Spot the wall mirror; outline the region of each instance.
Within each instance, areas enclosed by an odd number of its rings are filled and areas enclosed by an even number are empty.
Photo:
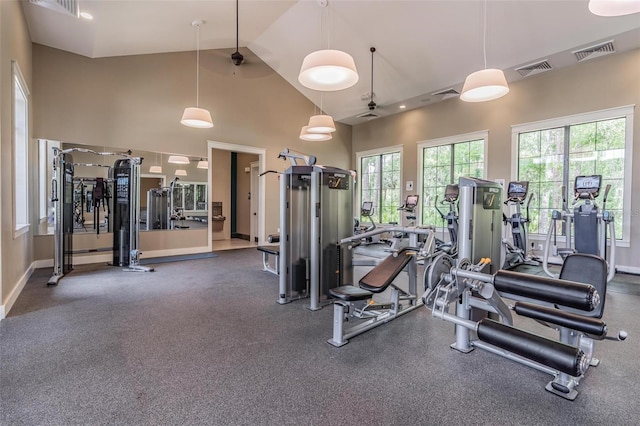
[[[206,157],[189,156],[173,153],[165,153],[131,149],[131,155],[143,158],[141,167],[140,192],[140,231],[169,230],[207,229],[208,220],[208,165]],[[110,233],[113,185],[109,180],[109,171],[119,157],[97,155],[90,153],[72,152],[74,166],[73,215],[74,233]],[[53,205],[51,201],[51,183],[53,176],[53,148],[82,148],[100,152],[126,152],[129,148],[116,148],[85,145],[38,139],[39,169],[38,213],[39,219],[37,234],[53,234]],[[100,200],[95,194],[100,194],[100,190],[94,191],[101,180],[106,197]]]

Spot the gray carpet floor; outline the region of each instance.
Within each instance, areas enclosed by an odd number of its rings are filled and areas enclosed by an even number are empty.
[[[217,258],[158,264],[154,273],[133,273],[99,265],[80,266],[55,287],[46,287],[50,269],[36,270],[6,319],[0,322],[0,425],[99,425],[103,424],[160,425],[290,425],[637,425],[640,421],[640,325],[637,318],[640,296],[621,292],[608,292],[605,318],[611,330],[626,329],[630,334],[626,342],[597,342],[596,353],[602,364],[588,371],[576,401],[567,401],[543,390],[550,376],[480,350],[464,355],[449,348],[454,339],[452,325],[433,318],[425,307],[355,338],[342,348],[334,348],[325,342],[331,336],[332,308],[309,312],[304,300],[285,305],[277,305],[277,276],[261,270],[261,255],[255,249],[220,252]],[[549,333],[526,319],[518,324],[543,333]]]

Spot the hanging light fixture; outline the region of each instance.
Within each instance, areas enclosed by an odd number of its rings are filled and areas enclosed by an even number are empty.
[[[588,5],[590,12],[596,15],[608,17],[613,16],[619,16],[632,14],[640,12],[640,0],[590,0]]]
[[[356,84],[359,79],[358,73],[353,58],[347,53],[342,51],[330,49],[326,49],[313,52],[309,54],[304,58],[300,71],[298,79],[301,84],[309,89],[321,91],[336,91],[348,88]],[[328,7],[328,0],[318,0],[318,4],[322,7]],[[321,16],[321,34],[322,32],[322,14]]]
[[[465,80],[460,98],[462,101],[471,102],[482,102],[497,99],[505,95],[509,92],[509,88],[506,79],[502,70],[496,69],[487,69],[486,50],[487,16],[487,0],[484,0],[483,51],[485,69],[470,74]]]
[[[175,176],[187,176],[187,174],[186,170],[182,169],[177,169],[175,172]]]
[[[161,165],[157,165],[157,152],[156,154],[156,165],[151,166],[149,170],[150,173],[162,173],[162,167]],[[162,164],[162,159],[161,162],[160,164]]]
[[[192,26],[196,29],[197,41],[196,60],[197,58],[196,75],[196,107],[189,107],[185,108],[181,121],[181,124],[191,127],[200,128],[209,128],[213,127],[213,124],[210,112],[207,110],[199,107],[199,55],[200,26],[204,24],[204,22],[200,20],[196,20],[192,22]]]
[[[331,133],[336,131],[335,123],[332,117],[328,115],[315,115],[310,117],[309,122],[307,128],[307,133]]]
[[[189,164],[190,160],[186,156],[174,155],[170,155],[168,161],[168,163],[177,164]]]
[[[312,133],[308,132],[308,127],[310,126],[303,126],[299,137],[300,139],[308,141],[324,141],[331,140],[333,136],[329,133]]]
[[[197,164],[197,168],[202,169],[208,169],[208,161],[206,160],[200,159]]]

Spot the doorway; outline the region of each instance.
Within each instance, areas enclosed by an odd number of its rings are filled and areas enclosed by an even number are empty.
[[[211,250],[221,250],[245,247],[253,247],[265,241],[265,186],[264,179],[259,179],[259,174],[265,169],[266,155],[266,149],[214,141],[208,141],[209,177],[209,198],[210,202],[220,214],[211,218],[209,229],[209,243]]]

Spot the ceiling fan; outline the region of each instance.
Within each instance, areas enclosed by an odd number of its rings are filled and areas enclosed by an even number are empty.
[[[374,81],[374,54],[376,50],[375,46],[370,48],[371,56],[371,89],[368,97],[369,102],[367,105],[369,112],[358,115],[359,118],[365,118],[372,119],[380,116],[373,111],[379,107],[374,100],[375,94],[373,89]],[[368,98],[363,95],[362,100],[366,100]]]
[[[231,58],[232,62],[235,66],[240,66],[244,61],[244,57],[239,51],[239,0],[236,0],[236,51],[231,54]]]

